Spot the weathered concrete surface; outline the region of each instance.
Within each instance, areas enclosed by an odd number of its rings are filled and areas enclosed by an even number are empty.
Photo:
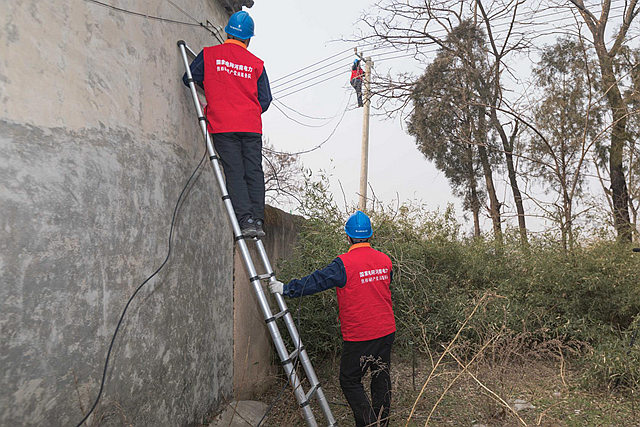
[[[236,252],[234,263],[235,268],[234,277],[234,394],[237,399],[255,398],[272,385],[276,374],[280,372],[280,364],[273,364],[275,357],[270,336],[265,324],[263,316],[252,288],[240,254]],[[266,235],[263,242],[273,268],[277,270],[278,261],[291,255],[298,235],[299,221],[303,218],[288,214],[278,209],[267,206],[265,212],[265,227]],[[252,241],[248,245],[255,263],[257,272],[262,275],[265,271]],[[285,328],[281,328],[281,332],[286,333]],[[272,299],[272,305],[276,307]]]
[[[183,69],[175,42],[184,38],[195,50],[215,42],[210,34],[198,27],[155,21],[111,10],[90,2],[35,1],[0,2],[0,274],[0,425],[74,425],[97,396],[106,351],[121,311],[135,288],[160,265],[166,254],[171,215],[180,191],[204,152],[191,101],[180,79]],[[142,289],[131,305],[114,346],[104,394],[95,417],[103,425],[180,425],[200,421],[233,393],[232,238],[210,166],[206,165],[180,207],[173,239],[173,253],[165,269]],[[191,20],[168,2],[121,0],[111,3],[126,9],[182,21]],[[222,23],[225,19],[223,6],[214,1],[184,0],[179,6],[198,20]]]

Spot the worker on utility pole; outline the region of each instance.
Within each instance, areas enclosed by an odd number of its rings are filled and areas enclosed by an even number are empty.
[[[356,92],[357,97],[358,107],[363,107],[362,88],[362,80],[365,74],[363,70],[360,65],[360,59],[355,59],[353,63],[351,72],[350,83],[354,88]]]
[[[339,375],[341,388],[352,410],[357,426],[375,425],[388,426],[391,398],[390,359],[396,328],[391,298],[392,264],[390,258],[385,254],[372,248],[369,241],[373,233],[370,218],[361,211],[356,211],[347,221],[344,228],[351,246],[347,253],[338,256],[326,267],[300,279],[293,279],[286,285],[275,280],[269,284],[270,291],[290,298],[313,294],[335,287],[339,306],[339,317],[343,341]],[[371,368],[371,400],[367,397],[361,379]]]
[[[238,11],[231,16],[225,28],[227,39],[223,44],[204,48],[190,65],[190,69],[194,82],[204,89],[207,102],[205,113],[209,131],[212,135],[213,143],[223,165],[227,188],[240,226],[241,234],[246,237],[264,237],[263,224],[264,220],[265,188],[262,166],[262,127],[261,114],[267,110],[272,100],[271,90],[263,61],[247,50],[251,39],[254,35],[254,21],[246,11]],[[183,77],[184,84],[188,86],[189,82],[186,72]]]

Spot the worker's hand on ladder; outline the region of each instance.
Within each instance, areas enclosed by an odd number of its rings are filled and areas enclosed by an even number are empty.
[[[275,294],[276,293],[282,294],[283,292],[283,286],[284,286],[282,282],[275,280],[276,281],[271,281],[268,286],[270,291]]]

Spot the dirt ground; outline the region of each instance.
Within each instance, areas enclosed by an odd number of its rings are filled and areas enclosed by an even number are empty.
[[[441,364],[425,385],[432,368],[431,357],[403,360],[395,357],[392,362],[393,397],[390,426],[421,426],[426,424],[436,426],[524,426],[640,426],[640,405],[634,392],[613,392],[606,390],[588,391],[589,387],[580,381],[578,372],[563,360],[536,360],[525,363],[495,364],[484,362],[472,365],[465,373],[453,359]],[[275,386],[258,399],[269,405],[273,405],[262,425],[267,426],[305,426],[297,408],[296,401],[289,389],[280,378]],[[338,360],[326,360],[316,364],[316,370],[339,426],[354,426],[354,421],[338,384]],[[314,410],[319,424],[324,425],[324,418],[316,403]]]

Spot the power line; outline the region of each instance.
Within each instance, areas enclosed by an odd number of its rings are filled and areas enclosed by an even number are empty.
[[[335,68],[312,78],[311,80],[313,80],[336,71],[340,70],[339,72],[328,77],[324,79],[320,80],[298,89],[287,93],[287,91],[303,84],[307,82],[301,82],[282,89],[276,93],[279,99],[280,99],[327,81],[335,78],[344,75],[344,69],[341,67]],[[412,53],[410,54],[404,54],[393,57],[376,60],[376,62],[382,62],[386,60],[396,59],[406,57],[411,57],[416,55]],[[438,49],[432,51],[424,52],[424,54],[434,52]]]
[[[330,140],[335,133],[337,129],[342,122],[345,116],[347,111],[349,110],[348,107],[353,94],[352,92],[349,96],[346,104],[339,121],[336,124],[329,135],[323,141],[313,148],[306,150],[301,151],[292,153],[278,151],[269,149],[265,147],[264,150],[276,154],[280,154],[292,156],[300,155],[309,153],[319,149]]]
[[[336,114],[331,117],[323,117],[311,116],[304,114],[300,112],[296,109],[292,107],[291,107],[278,99],[274,98],[274,102],[278,103],[285,108],[296,113],[301,116],[307,118],[314,120],[330,120],[336,117],[338,115]]]
[[[342,72],[330,76],[324,79],[320,80],[296,90],[282,94],[282,93],[301,85],[307,82],[300,82],[284,88],[279,91],[279,98],[281,99],[288,96],[340,76],[344,73]],[[389,60],[404,58],[418,55],[425,55],[437,52],[439,48],[438,46],[434,46],[434,48],[420,52],[398,55],[398,56],[376,59],[376,62],[382,62]],[[521,28],[525,28],[535,26],[547,25],[552,23],[566,20],[566,17],[560,17],[560,18],[549,20],[543,23],[538,23],[534,22],[527,24],[521,24]],[[328,74],[343,67],[335,68],[319,75],[313,77],[311,80],[313,80]],[[618,10],[624,8],[624,6],[612,6],[610,10]],[[539,15],[539,18],[541,18],[558,15],[554,13],[554,14]],[[557,28],[560,29],[574,24],[570,23]],[[380,56],[393,53],[392,51],[379,54]],[[511,25],[507,23],[502,24],[497,24],[496,27],[498,26]],[[622,15],[612,16],[610,18],[620,18]],[[375,49],[380,49],[383,47],[379,47]]]
[[[279,107],[277,103],[273,103],[273,106],[282,113],[285,117],[294,122],[306,127],[317,128],[326,126],[329,122],[317,125],[312,125],[304,123],[290,116],[284,111]]]
[[[315,66],[331,59],[337,56],[342,55],[347,52],[351,52],[353,48],[348,48],[335,54],[329,56],[321,60],[309,65],[294,71],[284,76],[278,78],[272,81],[272,83],[282,80],[290,76],[292,76],[300,72],[306,71],[307,69]],[[358,47],[373,45],[379,42],[366,42]]]
[[[284,88],[277,90],[276,93],[281,93],[293,88],[307,83],[312,80],[314,80],[321,77],[336,71],[341,70],[341,74],[347,71],[345,65],[341,65],[318,75],[311,77],[308,81],[304,81],[293,84]],[[396,53],[394,50],[389,52],[379,54],[381,55]],[[272,88],[273,90],[279,86],[285,85],[289,82],[282,84]],[[315,71],[308,74],[312,74],[317,71]],[[327,79],[320,81],[326,81]],[[321,71],[322,69],[316,70]],[[292,79],[292,81],[296,79]],[[321,82],[316,82],[319,83]]]
[[[339,73],[328,77],[324,79],[298,89],[288,93],[280,95],[279,93],[278,97],[280,99],[281,99],[288,96],[319,84],[331,79],[341,76],[344,76],[344,71],[340,71]]]
[[[322,70],[328,67],[337,63],[342,63],[344,64],[340,67],[345,66],[343,61],[345,61],[350,55],[347,56],[339,59],[314,70],[309,71],[303,74],[273,86],[273,88],[281,87],[299,79],[310,75]]]

